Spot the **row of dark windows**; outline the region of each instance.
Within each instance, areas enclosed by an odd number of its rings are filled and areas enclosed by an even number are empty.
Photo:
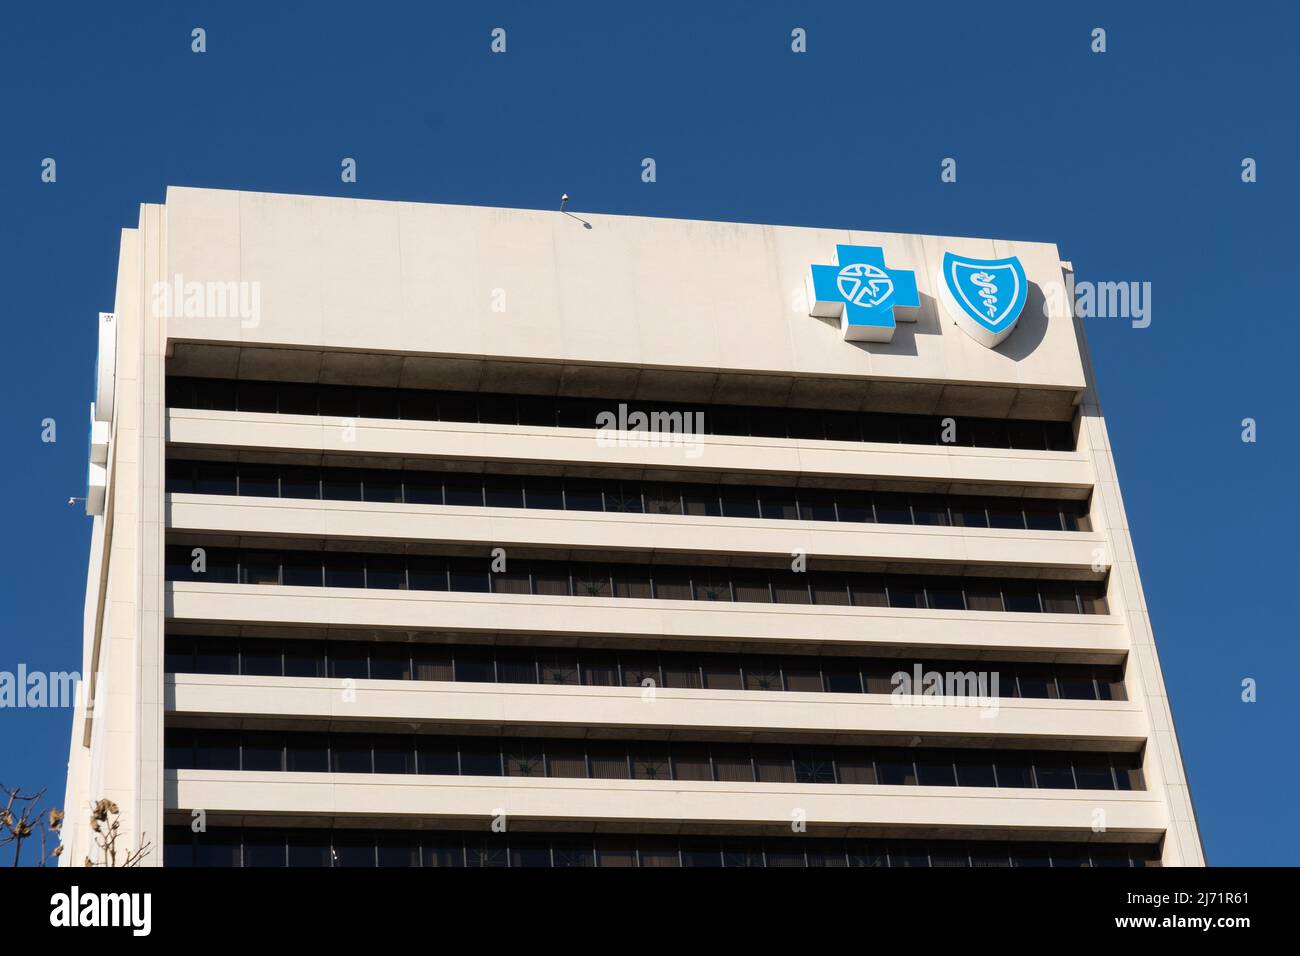
[[[524,738],[450,737],[399,734],[254,731],[172,728],[165,730],[165,768],[180,770],[269,771],[703,781],[1104,790],[1144,790],[1140,754],[871,747]]]
[[[948,443],[958,446],[1065,451],[1076,449],[1071,423],[965,417],[953,419],[955,426],[946,436],[943,416],[651,401],[363,387],[217,379],[168,377],[166,403],[171,407],[288,414],[596,429],[602,412],[653,415],[702,416],[704,434],[816,440],[855,441],[933,445]]]
[[[166,553],[166,580],[272,585],[629,598],[936,609],[947,610],[1107,614],[1103,583],[1038,580],[999,580],[952,576],[889,575],[835,571],[798,573],[775,570],[510,559],[506,571],[490,571],[490,559],[327,552],[282,552],[246,549],[202,548],[202,558],[195,558],[193,545],[170,545]],[[204,561],[202,572],[194,569],[198,560]]]
[[[166,467],[167,492],[438,505],[801,520],[1064,531],[1090,530],[1085,502],[1045,499],[917,494],[697,483],[667,483],[605,479],[451,473],[212,462],[168,461]]]
[[[879,840],[789,837],[784,838],[617,835],[554,835],[511,832],[496,834],[458,831],[294,830],[213,827],[196,834],[187,826],[167,826],[164,835],[164,866],[280,867],[762,867],[1158,867],[1158,850],[1155,846],[1112,844],[1103,845],[941,840]]]
[[[689,689],[893,694],[893,674],[907,672],[914,694],[926,692],[914,679],[913,662],[899,658],[883,659],[638,650],[362,642],[206,637],[167,635],[165,645],[166,672],[349,679],[409,680],[531,684],[684,688]],[[972,675],[969,684],[962,677],[942,691],[983,696],[1081,700],[1126,700],[1122,669],[1116,666],[926,660],[917,662],[925,673]]]

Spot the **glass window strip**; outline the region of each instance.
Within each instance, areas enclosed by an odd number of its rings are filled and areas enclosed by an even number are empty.
[[[410,757],[401,773],[419,774],[417,756],[420,751],[458,752],[458,776],[466,774],[466,750],[495,764],[497,777],[508,763],[512,746],[518,745],[538,756],[543,776],[570,779],[591,779],[593,756],[598,760],[621,748],[631,763],[639,752],[667,755],[669,779],[726,782],[760,782],[759,764],[774,766],[787,762],[780,756],[788,752],[793,782],[822,786],[845,786],[844,761],[856,768],[871,763],[877,786],[955,786],[963,768],[1016,767],[1024,773],[997,775],[995,786],[1005,789],[1079,789],[1074,767],[1081,764],[1111,767],[1110,787],[1089,789],[1120,789],[1116,771],[1130,773],[1141,768],[1141,754],[1062,751],[939,750],[845,746],[783,745],[696,742],[603,740],[594,748],[580,739],[415,736],[406,734],[259,731],[169,727],[165,729],[165,767],[171,770],[205,769],[274,772],[264,767],[247,767],[244,754],[252,748],[263,754],[275,746],[280,748],[280,771],[293,764],[292,752],[309,746],[327,754],[329,768],[336,773],[377,773],[377,750],[389,755],[400,752],[404,743]],[[949,765],[953,775],[942,784],[923,780],[918,763]],[[733,771],[748,760],[750,780],[723,779],[719,759]],[[1047,770],[1063,768],[1069,771],[1070,785],[1054,787],[1045,782]]]
[[[441,505],[444,499],[442,474],[399,470],[369,469],[356,476],[356,469],[307,466],[170,460],[168,464],[168,491],[197,493],[205,468],[234,468],[232,493],[238,495],[258,494],[244,488],[246,470],[274,471],[278,497],[299,497],[285,494],[286,473],[292,473],[300,483],[305,473],[316,473],[317,494],[326,500],[358,500],[394,503],[393,496],[366,492],[367,485],[396,484],[398,503]],[[801,521],[917,524],[914,505],[891,510],[882,522],[872,491],[824,489],[802,490],[794,488],[756,488],[752,502],[755,513],[767,520],[788,518],[760,508],[763,494],[795,501]],[[1058,527],[1070,531],[1083,530],[1086,503],[1063,499],[999,499],[1008,508],[1014,502],[1020,511],[1022,526],[1027,526],[1027,512],[1054,508]],[[568,479],[601,485],[599,511],[628,513],[623,507],[611,507],[612,501],[629,497],[629,489],[636,489],[634,497],[639,501],[652,482],[594,478]],[[537,476],[499,475],[458,475],[458,483],[478,478],[480,501],[493,483],[508,484],[523,508],[541,507],[529,503],[527,487]],[[952,511],[970,511],[980,499],[959,495],[923,495],[928,501],[941,502],[948,526],[954,525]],[[675,496],[678,514],[682,513],[682,496],[706,496],[712,499],[720,496],[720,487],[712,484],[678,484],[681,494]],[[850,496],[861,506],[871,506],[860,521],[845,516],[843,501]],[[554,501],[565,511],[570,493],[564,479],[557,478],[558,498]],[[357,495],[337,493],[343,486],[343,474],[360,489]],[[437,501],[427,501],[429,494],[414,494],[411,487],[438,488]],[[817,500],[830,508],[813,514],[811,501]],[[981,527],[988,527],[987,509],[979,509],[985,516]],[[716,507],[717,516],[725,516],[725,510]],[[631,513],[645,513],[643,507]]]
[[[1102,866],[1153,867],[1161,865],[1159,844],[1068,844],[1024,841],[1006,842],[942,839],[935,840],[874,838],[774,837],[739,835],[666,837],[637,834],[564,834],[510,830],[499,834],[422,830],[361,830],[210,827],[200,834],[183,824],[169,824],[163,830],[163,861],[165,866],[348,865],[377,866],[385,849],[401,848],[408,851],[399,857],[410,866],[466,866],[475,851],[489,849],[510,866],[558,867],[559,861],[585,857],[584,866],[612,865],[610,849],[621,848],[631,853],[631,865],[639,865],[644,853],[675,853],[680,866],[692,855],[715,857],[721,866],[811,866],[814,860],[838,866],[934,866],[937,858],[949,866]]]
[[[620,669],[629,655],[654,660],[664,686],[668,686],[667,673],[692,674],[695,682],[686,689],[707,690],[706,672],[726,681],[733,678],[741,690],[776,691],[787,689],[786,672],[792,667],[818,675],[798,692],[868,693],[869,675],[883,672],[913,674],[916,666],[940,676],[945,695],[951,685],[957,696],[993,696],[992,677],[997,676],[999,697],[1053,699],[1050,688],[1066,681],[1091,688],[1091,696],[1071,699],[1111,700],[1124,689],[1120,665],[1083,665],[949,660],[941,661],[837,656],[828,660],[811,655],[724,654],[629,648],[622,650],[532,645],[470,645],[374,641],[366,643],[368,673],[373,673],[376,655],[388,661],[396,648],[404,653],[408,666],[399,680],[456,680],[455,660],[457,652],[506,653],[545,683],[546,660],[553,657],[574,660],[574,684],[599,685],[584,658],[594,653],[603,655]],[[319,673],[332,673],[331,664],[340,642],[248,637],[226,639],[168,633],[165,646],[165,668],[168,673],[234,673],[252,676],[290,676],[286,657],[292,655],[300,663],[315,647]],[[447,657],[449,676],[420,678],[418,663],[440,653]],[[231,665],[227,670],[199,669],[195,652],[201,648],[212,658],[220,657],[222,646]],[[279,674],[245,668],[245,658],[253,654],[264,661],[269,654],[279,661]],[[1019,676],[1023,668],[1031,668],[1040,680],[1024,683]],[[837,677],[836,688],[844,688],[846,678],[856,690],[832,689],[831,672]],[[975,695],[960,693],[973,686],[967,678],[973,674]],[[498,666],[492,682],[511,683],[501,678]],[[913,693],[922,693],[922,686],[912,686]],[[1041,685],[1043,693],[1030,692]]]
[[[616,597],[612,578],[648,581],[653,599],[708,600],[695,592],[692,581],[705,575],[711,586],[735,594],[735,574],[750,580],[767,578],[769,595],[778,603],[811,604],[813,597],[807,573],[796,578],[789,573],[764,569],[726,568],[693,568],[683,589],[666,589],[662,596],[656,581],[673,572],[667,565],[650,568],[628,564],[536,560],[511,563],[513,574],[525,569],[535,575],[546,570],[555,576],[569,575],[569,596],[604,598]],[[823,571],[818,574],[827,585],[850,587],[876,581],[883,582],[890,607],[931,609],[925,597],[926,581],[961,593],[963,607],[971,606],[966,591],[977,583],[968,578],[913,575],[884,575]],[[459,587],[454,590],[492,591],[490,561],[482,560],[481,571],[465,570],[473,567],[472,560],[430,556],[412,557],[335,552],[287,552],[297,568],[309,568],[313,562],[321,562],[323,576],[332,562],[344,569],[347,561],[364,568],[368,560],[402,561],[404,580],[412,582],[411,562],[453,569],[452,580],[481,581],[486,587]],[[191,545],[169,545],[167,549],[166,580],[222,580],[225,573],[233,573],[235,581],[242,581],[246,564],[256,559],[267,564],[273,559],[280,563],[276,574],[283,580],[286,553],[252,550],[209,548],[206,572],[194,573],[190,563]],[[1070,587],[1074,591],[1076,613],[1107,613],[1103,583],[1050,580],[999,581],[1003,613],[1043,613],[1042,588],[1050,588],[1057,594]],[[365,587],[364,571],[360,586]]]
[[[287,394],[293,392],[292,413],[394,418],[408,420],[478,422],[484,418],[479,406],[493,406],[497,412],[486,417],[501,424],[534,424],[596,428],[596,413],[626,404],[629,412],[684,411],[682,407],[669,402],[539,396],[400,389],[183,378],[171,375],[166,382],[168,407],[263,411],[269,407],[288,411]],[[944,416],[871,412],[857,412],[847,433],[843,415],[834,411],[753,407],[738,416],[731,405],[700,405],[691,408],[702,413],[705,433],[810,440],[862,441],[940,445]],[[1074,451],[1077,445],[1072,423],[1003,419],[957,418],[955,446],[1015,448],[1030,450]]]

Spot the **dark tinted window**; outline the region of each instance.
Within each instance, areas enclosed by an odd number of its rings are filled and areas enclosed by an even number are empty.
[[[471,393],[457,392],[441,392],[438,397],[438,417],[441,421],[473,423],[478,421],[478,409],[477,396]]]
[[[911,496],[913,519],[917,525],[944,526],[950,525],[947,500],[939,496],[919,495]]]
[[[232,675],[238,673],[238,652],[236,642],[222,638],[205,638],[197,639],[195,658],[195,672],[201,674],[221,674]]]
[[[878,493],[874,497],[876,517],[879,522],[907,524],[912,523],[912,517],[910,501],[906,494]]]
[[[372,555],[366,558],[366,586],[370,588],[389,589],[403,589],[407,588],[406,575],[406,563],[403,557]]]
[[[291,552],[283,555],[282,582],[285,586],[321,587],[323,578],[322,556],[318,553]]]
[[[1041,609],[1037,590],[1027,586],[1010,583],[1002,587],[1005,610],[1009,612],[1037,612]]]
[[[835,693],[861,693],[862,689],[859,669],[855,662],[843,660],[827,659],[823,661],[822,667],[827,691]]]
[[[194,834],[194,864],[198,866],[241,866],[241,847],[237,831],[220,828],[213,828],[204,833]]]
[[[604,510],[602,489],[599,481],[578,479],[569,479],[564,482],[564,490],[565,506],[568,510],[591,511],[600,511]]]
[[[538,682],[536,657],[531,651],[505,648],[499,648],[496,653],[497,665],[497,681],[505,683],[530,684]]]
[[[309,499],[319,499],[321,494],[319,472],[312,468],[286,466],[280,469],[281,483],[281,496],[286,498]]]
[[[776,603],[799,604],[807,604],[811,602],[808,577],[807,573],[781,572],[773,572],[771,576],[772,592]]]
[[[210,731],[204,734],[200,745],[196,746],[194,766],[198,769],[231,771],[240,770],[240,742],[238,732]]]
[[[240,581],[245,584],[266,585],[280,585],[280,573],[281,557],[278,553],[252,552],[244,555],[240,562]]]
[[[165,468],[165,492],[170,493],[192,493],[194,489],[194,465],[189,462],[167,461]]]
[[[1025,506],[1025,514],[1027,527],[1031,530],[1048,530],[1057,531],[1062,530],[1063,526],[1061,512],[1057,505],[1051,502],[1026,501]]]
[[[456,680],[466,682],[491,682],[496,681],[494,655],[490,648],[475,649],[463,648],[456,651],[454,662]]]
[[[977,758],[972,755],[963,755],[962,759],[957,761],[956,769],[957,785],[964,787],[997,787],[997,781],[993,766],[992,761],[985,758]]]
[[[374,737],[374,773],[407,774],[416,772],[416,760],[415,751],[411,739],[403,735],[380,734]]]
[[[526,478],[525,483],[525,492],[527,508],[551,510],[562,510],[564,506],[563,486],[559,479],[543,478]]]
[[[798,502],[796,492],[791,489],[765,487],[760,490],[761,513],[763,518],[787,520],[797,520],[799,516]]]
[[[952,579],[931,579],[926,586],[926,597],[928,606],[932,609],[953,610],[965,610],[964,594],[959,581]]]
[[[484,506],[483,482],[481,477],[476,475],[466,475],[450,474],[444,477],[444,501],[447,506],[463,506],[480,507]]]
[[[988,527],[987,513],[982,502],[975,499],[953,500],[950,506],[950,513],[952,524],[961,527],[981,528]]]
[[[413,590],[422,590],[445,591],[448,587],[447,567],[445,560],[438,558],[412,557],[407,561],[408,573],[408,587]]]
[[[278,386],[270,383],[244,381],[238,384],[238,406],[240,411],[260,413],[276,413],[278,409]]]
[[[283,867],[287,865],[286,845],[283,834],[275,831],[263,832],[251,828],[246,834],[244,840],[243,865],[247,867]]]
[[[1115,786],[1109,760],[1102,758],[1079,755],[1074,760],[1074,771],[1076,784],[1079,789],[1106,790],[1113,790]]]
[[[358,555],[336,554],[325,554],[324,559],[324,578],[326,587],[351,588],[365,588],[365,568],[363,556]]]
[[[1032,766],[1028,753],[1010,752],[998,755],[995,759],[995,765],[998,787],[1030,788],[1034,787]]]
[[[1068,758],[1054,757],[1041,755],[1035,758],[1035,767],[1037,786],[1046,789],[1074,789],[1075,783],[1071,763]]]
[[[735,656],[711,656],[705,658],[702,663],[703,679],[703,686],[708,689],[735,690],[742,689],[740,662]]]
[[[713,779],[710,759],[707,745],[682,743],[673,745],[672,752],[673,779],[704,781]]]
[[[884,785],[911,785],[916,783],[915,765],[910,757],[904,757],[900,755],[891,755],[876,759],[877,782]]]
[[[284,676],[316,678],[325,676],[325,653],[324,646],[314,641],[291,640],[286,643],[284,649]]]
[[[331,771],[337,773],[370,773],[373,769],[370,737],[368,735],[334,734],[330,738]]]
[[[888,582],[889,606],[897,608],[922,608],[926,607],[924,586],[919,579],[896,577],[891,577]]]
[[[485,480],[485,503],[487,507],[518,508],[523,506],[523,479],[506,476],[487,476]]]
[[[452,591],[485,592],[490,591],[488,565],[487,560],[473,559],[453,559],[448,562],[449,578],[449,586]]]
[[[835,500],[834,496],[828,492],[806,489],[800,491],[798,495],[799,503],[799,515],[802,520],[833,521],[837,520]]]
[[[412,679],[411,655],[406,645],[374,644],[369,647],[370,659],[370,678],[375,679],[398,680]]]
[[[748,486],[722,485],[719,491],[722,512],[724,516],[732,518],[756,518],[760,516],[757,490]]]
[[[325,772],[329,770],[329,753],[327,740],[319,735],[301,734],[289,734],[286,739],[286,769],[291,772]]]
[[[871,497],[868,493],[848,492],[836,492],[838,517],[840,521],[855,522],[874,522],[874,505]]]
[[[455,775],[459,773],[459,761],[458,752],[454,741],[437,738],[419,738],[416,745],[418,773],[433,775]]]
[[[515,396],[507,394],[480,394],[478,402],[479,420],[483,423],[515,425],[518,421],[518,413]]]
[[[363,483],[364,498],[367,502],[390,503],[398,503],[403,500],[401,478],[400,472],[375,470],[366,473]]]
[[[238,476],[239,494],[243,496],[264,497],[274,498],[280,496],[279,486],[278,469],[270,466],[263,466],[244,464],[239,467]]]
[[[398,418],[400,403],[395,389],[357,389],[357,412],[363,419],[393,419]]]
[[[1042,611],[1049,613],[1079,613],[1074,586],[1067,582],[1042,582],[1039,587],[1042,601]]]
[[[833,757],[831,753],[811,748],[797,748],[794,762],[796,783],[834,784],[836,781]]]
[[[169,769],[191,769],[194,765],[193,736],[190,731],[180,728],[166,728],[164,734],[164,766]]]
[[[952,757],[945,753],[928,753],[923,751],[918,754],[916,761],[917,783],[923,786],[955,786],[957,781]]]
[[[215,495],[237,495],[237,472],[234,464],[215,462],[203,462],[196,465],[194,487],[195,493]]]
[[[318,392],[318,400],[319,414],[323,416],[351,418],[358,416],[359,403],[358,396],[355,390],[347,387],[339,386],[321,386]]]
[[[473,422],[592,428],[599,424],[598,414],[618,408],[619,398],[585,398],[378,388],[172,377],[167,380],[167,400],[170,406],[351,417],[392,418]],[[690,405],[663,401],[630,403],[628,412],[671,422],[671,430],[680,431],[685,421],[693,431],[699,416],[705,433],[819,440],[937,443],[946,419],[930,415],[717,405]],[[968,418],[956,420],[955,444],[966,446],[1069,450],[1075,446],[1072,423]]]
[[[272,641],[258,641],[256,642],[245,642],[241,652],[240,673],[245,675],[262,676],[281,676],[283,672],[283,664],[280,643]]]
[[[309,415],[318,415],[318,405],[317,386],[309,384],[281,383],[278,386],[279,395],[278,410],[280,414]]]
[[[322,472],[322,497],[328,500],[335,500],[358,501],[362,500],[362,475],[360,471],[349,469],[328,469]]]
[[[993,498],[989,500],[987,510],[990,527],[1005,529],[1023,529],[1025,526],[1022,512],[1018,501],[1013,499],[1003,499]]]
[[[419,472],[407,472],[404,476],[404,500],[409,504],[422,504],[439,505],[443,504],[442,485],[440,476],[432,474]]]
[[[461,774],[471,776],[501,776],[501,756],[499,746],[495,741],[473,738],[468,738],[461,744]]]
[[[271,733],[243,734],[242,757],[242,771],[281,771],[283,767],[283,750],[284,740],[282,735]]]
[[[576,651],[561,651],[545,651],[541,653],[539,662],[540,666],[541,682],[549,684],[574,685],[580,683],[579,674],[578,656]]]
[[[331,642],[328,649],[330,677],[344,679],[365,679],[369,677],[369,660],[367,644],[344,642]]]

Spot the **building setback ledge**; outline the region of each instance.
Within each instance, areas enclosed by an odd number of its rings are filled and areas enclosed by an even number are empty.
[[[446,592],[425,592],[170,582],[165,585],[165,619],[175,623],[222,623],[255,630],[257,626],[305,626],[346,632],[375,630],[438,631],[564,636],[601,635],[609,638],[684,639],[738,649],[765,650],[809,642],[840,652],[920,647],[994,656],[1028,652],[1051,662],[1120,663],[1129,649],[1122,619],[1114,615],[1071,615],[754,604]]]
[[[787,741],[803,739],[819,743],[901,745],[920,735],[928,746],[1045,747],[1055,750],[1136,751],[1145,743],[1145,726],[1138,704],[1128,701],[1080,701],[1009,698],[980,703],[976,698],[894,697],[890,695],[658,689],[650,700],[640,688],[579,686],[478,684],[465,682],[389,680],[352,680],[345,696],[339,679],[179,674],[166,677],[165,704],[168,714],[195,718],[214,717],[225,727],[233,717],[240,726],[278,727],[293,719],[299,727],[321,729],[361,722],[383,730],[383,724],[420,725],[421,732],[454,732],[468,725],[491,726],[545,736],[580,737],[654,736],[668,738],[708,733]]]
[[[679,826],[789,826],[796,819],[806,820],[809,831],[857,832],[870,827],[887,827],[900,838],[912,828],[932,838],[1056,839],[1091,835],[1102,819],[1108,839],[1154,842],[1166,828],[1166,814],[1158,796],[1148,792],[1008,790],[1003,789],[695,782],[675,781],[444,777],[212,771],[165,771],[164,786],[167,810],[203,809],[209,813],[225,813],[402,819],[477,821],[486,829],[495,815],[525,823],[574,823],[595,827]]]

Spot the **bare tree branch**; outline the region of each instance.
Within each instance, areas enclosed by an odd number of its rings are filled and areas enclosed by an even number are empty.
[[[12,867],[19,867],[25,842],[34,838],[38,839],[40,847],[36,865],[44,867],[51,860],[57,860],[63,854],[62,830],[65,814],[58,808],[42,809],[41,804],[46,790],[28,793],[6,787],[0,782],[0,793],[7,799],[0,813],[0,848],[13,845]],[[90,814],[91,829],[96,835],[94,839],[99,860],[85,859],[85,866],[138,867],[153,847],[142,833],[142,842],[137,848],[125,853],[120,864],[117,842],[121,834],[118,806],[112,800],[100,799],[94,805]],[[58,844],[51,850],[52,838],[58,838]]]

